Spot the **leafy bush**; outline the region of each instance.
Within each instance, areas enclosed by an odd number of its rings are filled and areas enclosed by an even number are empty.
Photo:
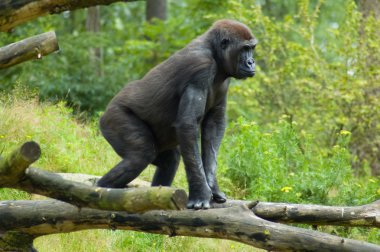
[[[221,169],[226,177],[230,177],[233,184],[245,190],[245,197],[251,199],[257,199],[265,201],[286,202],[305,202],[325,204],[355,204],[371,202],[380,197],[379,180],[373,177],[367,177],[360,180],[354,177],[351,168],[351,156],[347,147],[352,133],[343,130],[337,134],[337,144],[329,149],[321,149],[316,144],[315,136],[305,132],[297,133],[298,126],[296,122],[289,122],[289,116],[283,116],[279,122],[274,124],[271,131],[266,132],[255,123],[241,118],[231,125],[223,142],[220,157]]]

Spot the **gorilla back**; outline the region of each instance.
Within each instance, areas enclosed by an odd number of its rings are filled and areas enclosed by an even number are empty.
[[[216,158],[225,127],[226,96],[230,77],[241,79],[254,76],[255,72],[255,63],[253,57],[253,52],[257,42],[249,29],[244,24],[231,20],[219,20],[211,28],[168,59],[149,71],[141,80],[134,81],[123,88],[111,101],[100,120],[100,126],[102,134],[123,160],[98,181],[99,186],[116,188],[123,187],[139,175],[149,163],[158,166],[151,185],[170,186],[177,170],[180,155],[182,156],[185,166],[189,187],[189,208],[209,208],[209,202],[212,198],[218,202],[225,202],[226,197],[219,189],[216,178]],[[199,131],[201,136],[201,151],[199,151],[198,141]]]

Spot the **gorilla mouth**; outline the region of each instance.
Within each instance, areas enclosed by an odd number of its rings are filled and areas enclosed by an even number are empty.
[[[242,69],[241,68],[241,72],[244,76],[249,77],[253,77],[255,75],[255,71],[249,71]]]

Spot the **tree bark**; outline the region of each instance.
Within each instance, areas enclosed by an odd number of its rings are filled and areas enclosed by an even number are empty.
[[[59,50],[59,48],[55,33],[54,31],[49,32],[34,36],[23,40],[0,48],[0,69],[7,68],[25,61],[33,59],[40,59],[44,56],[53,52]]]
[[[167,1],[165,0],[147,0],[146,3],[146,19],[148,22],[152,22],[154,18],[156,18],[162,20],[166,20],[167,16]]]
[[[55,14],[63,12],[69,10],[73,10],[92,6],[101,5],[108,5],[113,3],[122,1],[127,2],[138,1],[136,0],[20,0],[16,1],[0,1],[0,32],[5,32],[9,31],[16,26],[26,22],[37,18],[37,17],[49,14]]]
[[[7,218],[0,218],[0,244],[13,245],[7,250],[15,250],[20,244],[20,240],[29,242],[26,246],[24,241],[23,246],[32,247],[29,239],[48,234],[70,232],[88,229],[112,229],[131,230],[159,234],[166,234],[170,236],[187,236],[216,238],[234,240],[256,247],[274,251],[369,251],[373,252],[380,251],[380,246],[360,241],[353,240],[309,230],[266,221],[256,216],[247,206],[243,205],[226,208],[203,210],[164,211],[160,210],[151,211],[140,214],[129,214],[125,212],[106,211],[84,208],[79,210],[75,206],[54,200],[45,201],[4,201],[0,203],[0,215]],[[16,233],[18,239],[14,239]]]

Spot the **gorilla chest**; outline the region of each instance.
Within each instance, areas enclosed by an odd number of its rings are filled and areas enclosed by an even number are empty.
[[[215,106],[219,105],[220,103],[224,101],[227,94],[229,83],[229,81],[216,81],[208,88],[207,95],[207,99],[205,111],[207,112],[212,108]]]

